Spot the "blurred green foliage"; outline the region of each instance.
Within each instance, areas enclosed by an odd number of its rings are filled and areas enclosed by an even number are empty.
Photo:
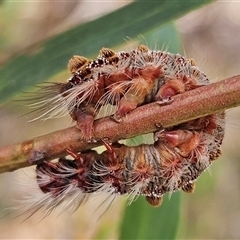
[[[0,102],[6,100],[25,88],[47,80],[54,75],[66,69],[66,64],[69,58],[75,54],[80,54],[89,57],[96,56],[99,50],[105,46],[112,48],[124,43],[126,37],[134,39],[141,34],[144,34],[162,26],[167,23],[206,3],[210,2],[209,0],[195,1],[174,1],[163,0],[159,1],[140,1],[134,2],[116,11],[106,15],[100,18],[83,24],[58,35],[47,41],[39,45],[34,49],[13,59],[0,68]]]
[[[180,204],[180,192],[173,194],[169,200],[168,195],[164,196],[164,200],[161,206],[157,208],[152,207],[147,203],[143,197],[141,197],[130,206],[127,206],[124,215],[120,229],[120,239],[175,239],[177,232],[178,228],[178,224],[180,216],[179,208]]]

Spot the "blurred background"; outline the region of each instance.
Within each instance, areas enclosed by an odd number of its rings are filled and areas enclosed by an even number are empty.
[[[178,239],[240,239],[240,140],[238,135],[240,130],[240,108],[227,110],[226,136],[224,140],[222,157],[213,164],[210,170],[205,172],[198,180],[195,193],[189,195],[182,193],[181,218],[178,234]],[[4,1],[0,3],[0,66],[20,54],[30,49],[48,38],[89,20],[93,19],[128,4],[128,1],[97,2],[77,1],[53,1],[18,2]],[[193,12],[177,20],[174,24],[180,36],[182,49],[180,53],[194,59],[199,67],[205,72],[212,81],[216,81],[239,74],[240,58],[240,2],[228,1],[217,1]],[[77,238],[86,239],[117,239],[119,225],[124,207],[124,200],[120,199],[107,214],[98,221],[98,214],[92,210],[96,203],[90,202],[83,206],[75,213],[71,215],[64,213],[59,216],[52,215],[39,222],[40,215],[36,215],[22,223],[20,219],[13,219],[9,214],[0,220],[0,238],[18,239],[23,238],[31,238],[48,239],[52,238],[65,239]],[[25,109],[14,107],[9,103],[0,109],[0,146],[11,144],[68,127],[71,123],[69,117],[61,119],[28,123],[25,117],[19,117]],[[31,184],[31,176],[34,176],[34,168],[26,168],[10,173],[0,174],[0,209],[19,205],[14,199],[19,199],[32,190],[26,184]],[[50,80],[67,79],[69,75],[66,71],[55,76]],[[161,47],[165,43],[153,38],[151,44],[155,47],[154,43]]]

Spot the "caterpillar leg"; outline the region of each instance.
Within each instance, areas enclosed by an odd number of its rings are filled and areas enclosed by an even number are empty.
[[[116,163],[117,158],[116,153],[112,145],[111,145],[106,141],[108,140],[101,139],[101,140],[106,148],[108,160],[110,160],[110,162],[113,163],[111,164]]]
[[[183,130],[176,130],[172,131],[160,131],[155,133],[154,139],[158,141],[158,143],[166,141],[169,146],[177,151],[181,156],[186,157],[200,145],[201,138],[201,134],[195,131]]]
[[[160,66],[156,67],[151,66],[147,66],[143,69],[136,69],[134,73],[132,75],[131,86],[128,90],[120,100],[118,107],[117,112],[115,113],[113,118],[118,122],[120,122],[122,117],[129,112],[133,110],[138,106],[144,103],[146,96],[150,94],[154,86],[154,81],[162,75],[162,69]]]
[[[95,116],[96,115],[92,112],[94,111],[86,111],[81,109],[77,109],[77,107],[71,114],[72,118],[76,121],[76,124],[77,128],[81,130],[83,137],[84,140],[88,142],[90,142],[94,141],[93,136],[93,124]]]
[[[81,114],[77,119],[77,126],[81,131],[85,140],[88,142],[89,142],[93,141],[93,137],[92,139],[93,133],[93,128],[94,116],[87,114]]]
[[[84,160],[81,154],[73,152],[72,150],[67,148],[66,150],[69,155],[73,157],[76,161],[78,166],[81,167],[83,167],[84,161]]]
[[[122,117],[128,113],[136,108],[144,102],[146,96],[151,90],[153,86],[153,81],[152,83],[148,83],[144,78],[140,77],[137,78],[133,79],[132,80],[132,85],[130,88],[119,101],[118,108],[113,118],[118,122],[120,122]]]
[[[143,101],[139,101],[139,98],[133,94],[130,93],[126,93],[124,97],[122,97],[119,103],[117,111],[114,115],[113,118],[116,122],[120,122],[122,121],[122,117],[131,111],[137,108],[137,106]]]
[[[177,79],[174,79],[167,81],[158,91],[155,97],[155,99],[160,105],[167,104],[171,103],[173,101],[171,98],[171,97],[180,93],[186,92],[185,91],[185,86],[183,82],[181,80]]]

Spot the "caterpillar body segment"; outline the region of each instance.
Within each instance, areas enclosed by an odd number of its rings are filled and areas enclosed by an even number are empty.
[[[174,127],[156,132],[154,144],[145,144],[131,147],[118,143],[111,144],[103,140],[106,150],[99,154],[94,150],[90,150],[80,153],[75,153],[68,149],[68,153],[75,159],[60,158],[58,162],[45,162],[37,166],[36,173],[37,182],[42,192],[43,196],[41,201],[33,202],[29,207],[28,213],[42,209],[45,214],[53,211],[59,205],[63,203],[68,207],[75,210],[82,204],[103,193],[107,193],[112,202],[118,195],[126,195],[130,204],[139,196],[145,196],[147,202],[154,207],[159,206],[165,193],[171,193],[180,190],[190,193],[194,191],[195,182],[202,172],[209,168],[213,161],[221,155],[221,145],[224,135],[224,113],[219,113],[191,121]]]
[[[77,126],[82,132],[85,140],[90,141],[94,134],[92,129],[93,121],[97,116],[101,108],[106,107],[103,117],[109,114],[107,108],[108,104],[115,105],[117,109],[113,117],[117,121],[121,121],[123,116],[140,105],[155,101],[166,103],[170,103],[173,96],[209,83],[209,81],[205,74],[196,66],[194,62],[178,54],[172,54],[167,52],[151,50],[144,45],[140,45],[135,49],[128,52],[115,52],[108,48],[101,49],[97,58],[93,60],[88,59],[84,57],[75,55],[69,61],[68,68],[72,76],[66,83],[55,83],[42,87],[38,97],[35,98],[35,103],[29,105],[37,110],[40,114],[36,119],[41,118],[45,119],[64,116],[70,113],[73,120],[77,122]]]

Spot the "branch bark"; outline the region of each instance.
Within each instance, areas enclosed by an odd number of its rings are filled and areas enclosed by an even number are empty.
[[[94,125],[95,139],[108,138],[110,142],[116,141],[155,131],[161,126],[164,128],[172,126],[194,119],[235,107],[240,106],[240,74],[233,77],[205,86],[196,89],[173,97],[174,101],[170,105],[160,106],[155,102],[140,107],[126,115],[121,123],[117,123],[109,117],[101,119],[95,121]],[[87,143],[82,140],[81,132],[75,127],[71,127],[66,129],[55,132],[29,140],[23,142],[0,148],[0,173],[11,171],[30,165],[43,160],[51,160],[66,155],[66,147],[74,151],[81,151],[101,145],[100,141],[96,143]]]

